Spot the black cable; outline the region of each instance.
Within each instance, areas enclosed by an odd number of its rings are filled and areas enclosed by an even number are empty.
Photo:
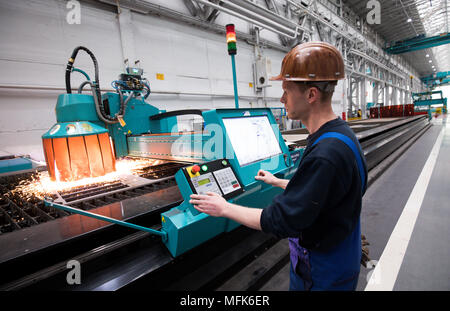
[[[66,83],[66,90],[68,94],[71,94],[71,81],[70,81],[72,69],[74,63],[79,50],[82,50],[86,52],[91,58],[94,64],[95,74],[95,78],[94,83],[98,99],[100,99],[100,92],[99,77],[98,64],[96,59],[94,55],[90,50],[85,47],[81,46],[79,46],[74,49],[70,58],[67,64],[66,69],[65,77]]]
[[[109,123],[114,123],[119,122],[117,118],[112,117],[106,113],[105,108],[101,99],[100,87],[99,82],[99,75],[98,64],[95,56],[90,50],[83,46],[79,46],[74,49],[70,58],[67,64],[65,77],[66,83],[66,90],[68,94],[71,94],[71,76],[73,65],[79,50],[85,51],[91,58],[94,64],[95,76],[93,83],[89,83],[88,81],[84,82],[81,87],[81,91],[85,84],[89,84],[94,87],[93,96],[97,97],[96,98],[96,103],[100,112],[101,116],[99,116],[104,122]],[[120,111],[124,111],[124,104],[122,100],[120,103]]]

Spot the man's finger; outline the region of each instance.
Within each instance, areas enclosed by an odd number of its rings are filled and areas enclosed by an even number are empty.
[[[191,199],[189,202],[191,204],[198,204],[196,205],[204,203],[204,200]]]
[[[197,205],[193,205],[195,209],[196,208],[199,211],[207,214],[209,210],[208,209],[207,207],[201,204]]]
[[[205,199],[209,197],[206,195],[193,194],[189,196],[191,197],[189,198],[196,199]]]
[[[205,211],[202,209],[204,208],[202,208],[198,205],[194,205],[194,208],[201,212]]]
[[[220,197],[222,196],[214,192],[207,192],[206,194],[209,196],[220,196]]]

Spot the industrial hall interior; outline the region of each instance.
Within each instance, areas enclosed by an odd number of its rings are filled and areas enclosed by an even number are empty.
[[[250,296],[228,296],[213,305],[265,305],[272,293],[303,291],[388,291],[450,291],[450,125],[447,102],[450,92],[450,1],[444,0],[0,0],[0,291],[189,291],[192,301],[181,301],[196,307],[203,301],[194,299],[195,293],[222,292],[259,292]]]

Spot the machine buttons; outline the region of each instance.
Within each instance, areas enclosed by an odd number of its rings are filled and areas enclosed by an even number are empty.
[[[214,175],[218,182],[221,189],[224,194],[227,194],[232,192],[240,188],[242,188],[241,187],[237,180],[235,175],[232,170],[231,167],[227,167],[217,171],[214,171]]]
[[[200,170],[200,167],[198,165],[194,165],[191,169],[191,173],[193,174],[197,174]]]
[[[218,159],[213,161],[196,164],[184,168],[176,174],[176,180],[179,185],[187,182],[188,185],[193,193],[200,194],[205,194],[209,192],[214,192],[227,199],[234,197],[244,192],[244,189],[233,170],[233,168],[227,159]],[[197,215],[200,213],[192,206],[188,206],[193,215]],[[183,197],[187,202],[191,199],[187,197],[190,193],[186,189],[186,193],[182,193]]]

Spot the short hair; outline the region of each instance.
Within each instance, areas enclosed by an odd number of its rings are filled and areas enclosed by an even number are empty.
[[[321,94],[321,97],[323,101],[327,101],[331,100],[336,84],[337,86],[337,81],[295,81],[295,84],[299,87],[302,92],[305,92],[308,88],[315,87],[318,89]]]

